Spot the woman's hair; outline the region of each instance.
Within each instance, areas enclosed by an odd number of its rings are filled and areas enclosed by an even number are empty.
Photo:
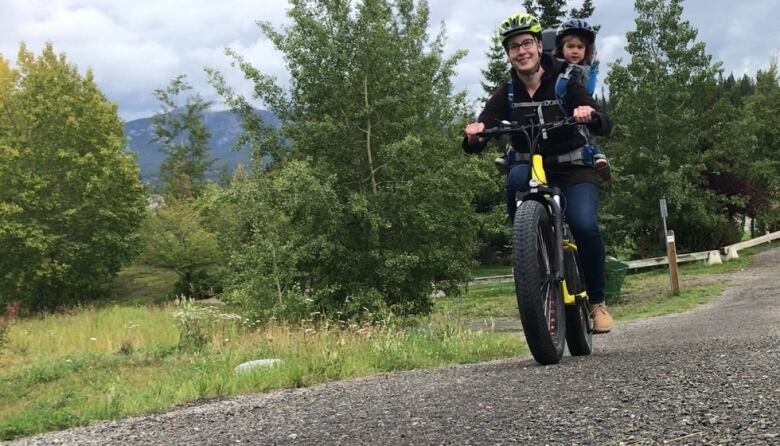
[[[566,43],[574,38],[579,39],[585,46],[585,56],[582,63],[590,64],[592,63],[595,55],[595,45],[590,43],[587,39],[581,36],[575,34],[571,34],[565,36],[560,39],[560,43],[553,51],[553,56],[559,58],[564,58],[563,51],[563,47]]]

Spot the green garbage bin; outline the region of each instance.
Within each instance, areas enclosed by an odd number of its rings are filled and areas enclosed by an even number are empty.
[[[605,294],[608,299],[619,299],[621,293],[621,289],[628,269],[628,263],[612,256],[606,258],[606,273]]]

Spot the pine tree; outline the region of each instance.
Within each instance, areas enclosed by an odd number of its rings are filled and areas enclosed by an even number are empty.
[[[570,10],[569,17],[575,19],[585,19],[591,17],[595,9],[592,0],[585,0],[580,8],[573,8]]]
[[[566,17],[566,10],[567,0],[524,0],[523,5],[528,13],[537,17],[545,28],[553,26],[561,22]]]
[[[778,61],[775,57],[767,70],[761,70],[757,72],[753,93],[745,98],[741,116],[730,128],[733,138],[724,141],[724,146],[720,154],[732,156],[734,170],[744,174],[750,186],[747,191],[742,192],[744,202],[747,197],[748,206],[752,204],[752,216],[759,232],[780,230],[780,107],[780,74],[778,70]],[[748,80],[744,76],[737,85],[739,89],[748,90]]]
[[[586,19],[592,16],[595,9],[592,0],[585,0],[580,8],[572,7],[567,14],[566,8],[568,4],[568,0],[524,0],[523,5],[527,12],[537,17],[540,21],[543,27],[548,28],[556,25],[567,19],[572,18]],[[597,31],[599,27],[595,27]]]
[[[497,35],[492,38],[492,44],[486,55],[488,59],[487,69],[480,70],[484,78],[480,83],[486,95],[481,99],[486,102],[495,92],[495,91],[507,82],[510,68],[505,51],[500,39]]]
[[[569,18],[574,19],[587,19],[591,17],[595,10],[595,6],[593,5],[592,0],[585,0],[580,8],[572,8],[569,13]],[[596,33],[600,30],[601,26],[600,24],[598,25],[590,23]]]

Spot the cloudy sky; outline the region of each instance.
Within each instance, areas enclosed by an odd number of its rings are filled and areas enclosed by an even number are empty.
[[[269,21],[277,25],[286,23],[287,0],[0,0],[0,54],[14,62],[21,40],[37,54],[48,40],[82,71],[91,68],[99,86],[110,99],[118,103],[120,113],[126,121],[151,115],[160,107],[151,93],[179,74],[185,74],[198,91],[208,99],[218,99],[207,83],[202,67],[208,66],[222,70],[233,87],[248,93],[248,85],[230,65],[223,48],[232,47],[266,73],[276,76],[283,85],[288,79],[282,57],[263,36],[255,24],[257,20]],[[737,3],[724,0],[686,0],[684,18],[699,30],[699,37],[715,60],[722,61],[727,72],[754,74],[758,69],[767,67],[770,60],[780,50],[780,27],[777,23],[778,0],[743,0]],[[436,33],[441,22],[447,23],[448,37],[447,53],[460,48],[469,49],[469,55],[458,65],[456,86],[467,90],[474,99],[482,94],[479,84],[490,37],[499,21],[512,12],[522,9],[522,0],[429,0],[431,11],[431,35]],[[597,41],[600,59],[608,64],[625,55],[625,32],[634,29],[633,1],[625,0],[595,0],[595,13],[590,21],[603,25]]]

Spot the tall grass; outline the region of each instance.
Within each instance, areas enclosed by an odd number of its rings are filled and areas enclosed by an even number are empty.
[[[8,333],[18,311],[20,304],[18,300],[7,304],[5,309],[0,310],[0,355],[2,355],[6,344],[8,341]]]
[[[7,354],[0,359],[0,440],[85,424],[91,421],[164,410],[174,405],[200,399],[289,387],[300,387],[328,381],[402,369],[481,361],[524,354],[525,350],[519,337],[469,330],[446,316],[360,325],[302,323],[298,326],[273,324],[258,330],[247,330],[241,324],[229,320],[210,326],[208,346],[199,350],[180,349],[179,324],[173,315],[182,308],[171,305],[161,308],[110,307],[98,309],[86,308],[66,314],[52,315],[21,321],[10,329]],[[258,358],[280,358],[283,365],[240,374],[234,371],[235,365]]]
[[[153,345],[175,345],[178,340],[177,328],[172,319],[172,307],[128,307],[112,306],[104,308],[78,308],[69,310],[66,314],[51,314],[20,320],[13,326],[8,358],[15,362],[20,360],[26,362],[73,354],[110,353],[118,352],[122,346],[128,344],[135,348],[141,348]]]

